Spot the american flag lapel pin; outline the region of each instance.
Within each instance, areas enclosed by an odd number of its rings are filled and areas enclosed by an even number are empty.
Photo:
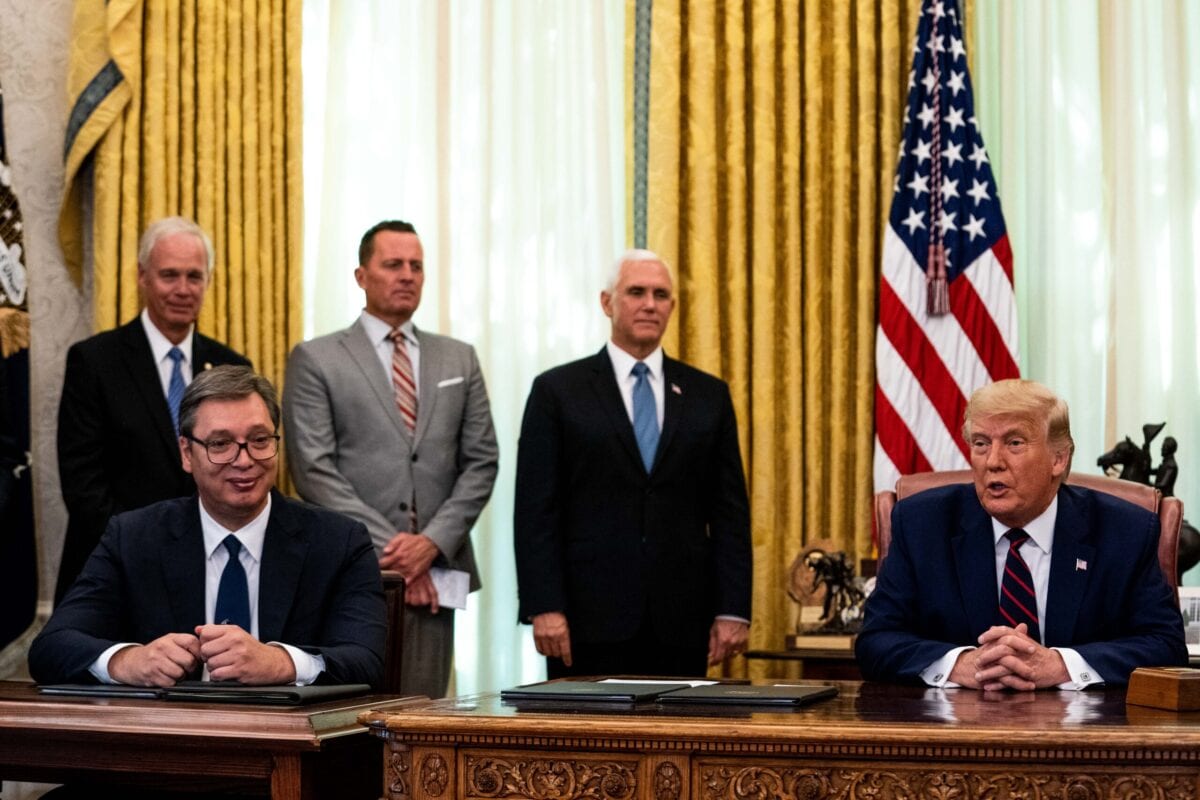
[[[682,395],[682,391],[678,385],[674,383],[671,383],[671,388],[672,392],[678,395]]]
[[[1086,571],[1088,568],[1088,564],[1086,560],[1081,559],[1077,558],[1075,562],[1075,571]]]

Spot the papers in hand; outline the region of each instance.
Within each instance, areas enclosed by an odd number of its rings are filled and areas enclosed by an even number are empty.
[[[466,609],[470,585],[469,575],[466,571],[436,567],[431,567],[429,573],[437,593],[439,606],[460,609]]]

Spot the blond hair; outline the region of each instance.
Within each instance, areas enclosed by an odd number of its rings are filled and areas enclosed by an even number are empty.
[[[1070,430],[1069,411],[1066,403],[1045,386],[1032,380],[1020,379],[1005,379],[984,386],[973,393],[966,407],[962,432],[963,438],[969,441],[972,420],[1000,415],[1011,416],[1028,423],[1036,430],[1046,430],[1048,445],[1054,450],[1068,450],[1068,471],[1074,444]]]

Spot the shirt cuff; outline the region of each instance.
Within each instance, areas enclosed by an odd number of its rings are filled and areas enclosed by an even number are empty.
[[[100,682],[106,684],[115,685],[120,683],[112,678],[108,671],[108,665],[111,659],[116,652],[127,647],[137,646],[135,643],[119,643],[111,646],[102,652],[93,663],[89,666],[88,671]]]
[[[296,677],[294,685],[305,686],[312,684],[325,669],[325,660],[323,656],[310,654],[296,647],[279,642],[268,642],[268,644],[278,646],[284,649],[292,660],[294,666]]]
[[[750,626],[750,620],[735,615],[721,614],[715,617],[716,620],[725,620],[739,622]]]
[[[965,646],[952,649],[921,672],[919,677],[929,686],[943,688],[958,688],[960,685],[948,679],[960,654],[965,651],[976,648]]]
[[[1049,649],[1057,651],[1063,660],[1071,679],[1070,681],[1058,684],[1056,688],[1064,690],[1081,690],[1093,685],[1104,683],[1104,678],[1094,669],[1088,663],[1075,649],[1053,647]]]

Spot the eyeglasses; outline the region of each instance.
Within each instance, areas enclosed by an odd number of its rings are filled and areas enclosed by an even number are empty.
[[[267,460],[277,455],[280,435],[256,435],[241,443],[231,439],[219,438],[203,441],[189,434],[183,434],[184,438],[204,447],[209,461],[215,465],[223,465],[233,463],[238,459],[243,448],[253,460],[260,461]]]

